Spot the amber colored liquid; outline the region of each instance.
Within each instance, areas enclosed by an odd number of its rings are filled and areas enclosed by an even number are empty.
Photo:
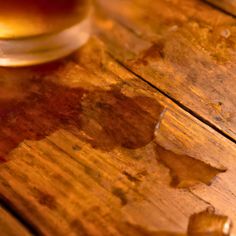
[[[0,2],[0,38],[4,39],[9,38],[18,38],[35,36],[59,31],[71,26],[79,22],[83,17],[86,12],[88,5],[88,1],[84,0],[4,0]]]

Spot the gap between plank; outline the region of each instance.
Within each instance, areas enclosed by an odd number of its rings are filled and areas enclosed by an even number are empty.
[[[114,60],[121,66],[138,78],[156,90],[169,99],[177,105],[182,109],[191,115],[199,120],[203,123],[210,127],[217,132],[235,144],[236,144],[236,140],[228,134],[214,124],[209,121],[208,120],[197,113],[189,108],[179,101],[171,96],[167,93],[154,85],[132,70],[122,62],[116,58],[108,51],[108,53],[111,57]]]
[[[215,9],[216,10],[220,11],[225,14],[228,15],[229,15],[234,18],[235,18],[236,15],[220,7],[216,5],[211,2],[205,0],[205,3],[209,5],[210,7]]]
[[[10,214],[28,231],[31,235],[36,236],[43,235],[36,227],[29,223],[29,221],[18,212],[17,211],[11,204],[1,196],[0,197],[0,206],[6,211]]]

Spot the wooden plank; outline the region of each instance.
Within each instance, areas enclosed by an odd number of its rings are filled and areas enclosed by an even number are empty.
[[[100,40],[94,38],[74,56],[56,64],[28,69],[0,69],[1,87],[0,154],[2,161],[0,168],[0,195],[42,235],[172,235],[161,231],[168,231],[178,233],[186,232],[189,216],[213,205],[219,213],[226,214],[235,221],[235,200],[236,189],[233,183],[235,176],[235,145],[181,109],[167,98],[137,78],[114,61],[106,52],[106,48]]]
[[[123,64],[168,95],[184,107],[209,122],[214,126],[235,140],[236,138],[236,116],[235,112],[236,100],[236,85],[235,81],[236,65],[236,59],[235,48],[236,37],[235,18],[228,15],[200,0],[176,0],[166,1],[158,0],[154,3],[150,0],[145,1],[137,0],[133,1],[113,0],[108,2],[105,0],[98,0],[101,7],[108,17],[101,20],[97,25],[100,30],[100,35],[109,47],[110,53]]]
[[[1,236],[29,236],[31,235],[28,230],[17,221],[13,216],[6,211],[0,206],[0,232]]]

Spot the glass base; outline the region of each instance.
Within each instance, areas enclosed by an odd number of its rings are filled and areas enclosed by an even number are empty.
[[[91,24],[90,15],[87,18],[79,22],[78,24],[59,32],[47,35],[35,36],[31,38],[9,39],[0,39],[0,66],[9,67],[19,67],[40,64],[50,62],[66,56],[70,54],[86,43],[89,38],[90,34]]]

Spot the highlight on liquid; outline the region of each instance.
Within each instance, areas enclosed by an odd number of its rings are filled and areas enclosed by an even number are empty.
[[[37,64],[51,61],[68,54],[72,52],[85,43],[89,37],[91,2],[88,0],[58,0],[54,1],[48,0],[5,0],[0,2],[0,65],[7,66],[21,66]]]

